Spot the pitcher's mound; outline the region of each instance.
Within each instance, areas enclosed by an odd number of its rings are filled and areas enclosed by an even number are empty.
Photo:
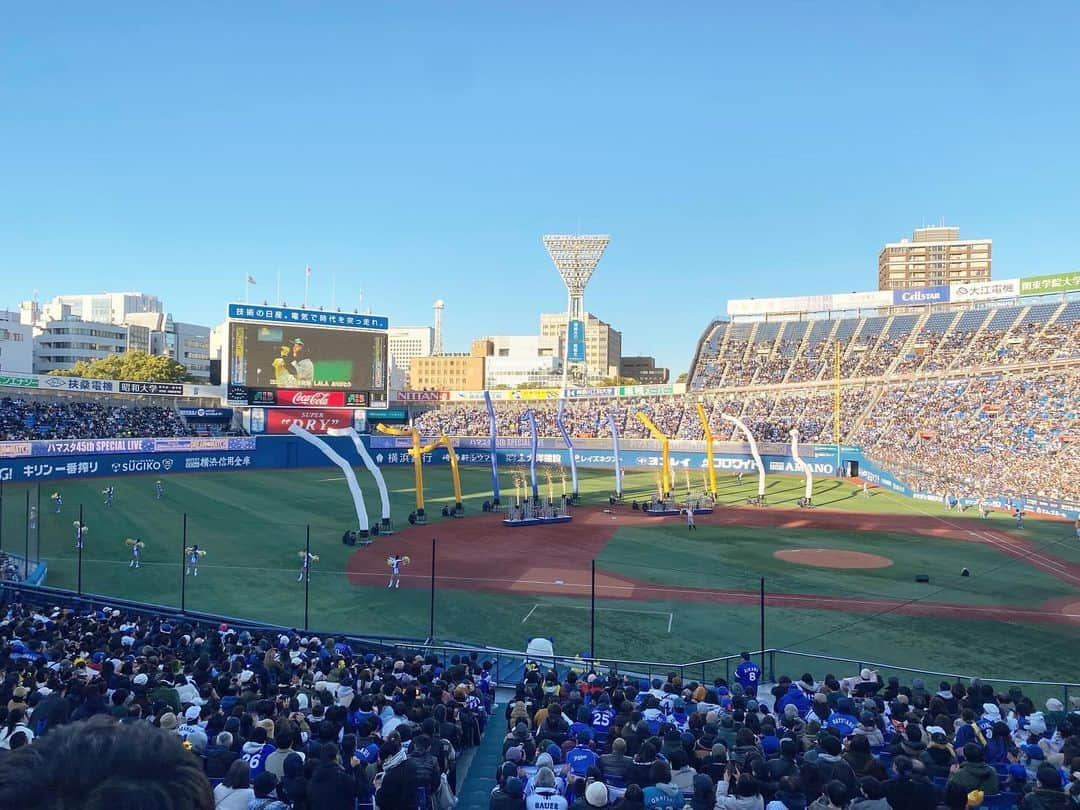
[[[817,549],[791,549],[775,551],[774,557],[793,563],[818,567],[845,569],[866,569],[887,567],[893,564],[892,560],[884,556],[854,551],[834,549],[821,548]]]

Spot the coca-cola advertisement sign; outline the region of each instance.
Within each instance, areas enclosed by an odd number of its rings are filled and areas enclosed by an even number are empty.
[[[365,407],[368,403],[367,393],[363,392],[300,390],[286,389],[275,392],[275,404],[283,406],[296,407]]]
[[[276,391],[276,404],[286,406],[317,408],[336,407],[343,407],[345,403],[345,391],[325,391],[284,389]]]
[[[295,424],[312,433],[325,433],[332,428],[346,428],[353,427],[354,410],[348,409],[316,409],[299,408],[295,409],[266,409],[265,422],[266,433],[288,433],[289,427]]]

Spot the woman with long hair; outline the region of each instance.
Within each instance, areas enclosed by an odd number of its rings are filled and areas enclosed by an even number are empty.
[[[255,797],[254,791],[251,787],[250,770],[248,763],[243,760],[236,760],[230,767],[223,780],[214,790],[215,810],[247,810],[250,803]]]

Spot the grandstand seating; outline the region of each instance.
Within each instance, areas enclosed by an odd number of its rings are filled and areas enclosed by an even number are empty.
[[[833,442],[833,376],[836,352],[841,360],[841,438],[928,491],[976,496],[1038,496],[1075,502],[1080,467],[1080,301],[1048,303],[832,320],[713,323],[703,336],[695,354],[696,365],[688,387],[691,397],[570,400],[565,407],[566,428],[577,438],[606,438],[609,412],[624,438],[645,438],[649,435],[633,414],[642,410],[671,438],[699,440],[704,436],[694,405],[702,402],[715,439],[740,440],[739,434],[720,418],[721,412],[741,416],[761,441],[786,441],[789,429],[797,427],[804,442]],[[488,435],[487,414],[482,404],[449,404],[417,414],[413,423],[424,432],[472,436]],[[496,402],[499,435],[521,435],[520,416],[532,409],[543,436],[556,437],[553,402]]]
[[[189,425],[174,408],[155,406],[138,406],[97,401],[57,399],[37,399],[27,400],[5,397],[0,400],[0,441],[64,439],[90,439],[224,435],[234,431],[225,424],[194,421]]]
[[[152,608],[98,609],[55,603],[36,593],[32,602],[7,601],[0,631],[0,806],[16,810],[39,806],[43,796],[94,788],[113,776],[114,762],[95,762],[73,769],[69,757],[80,739],[142,740],[125,763],[128,783],[152,791],[186,774],[169,807],[209,808],[229,792],[248,791],[249,777],[268,771],[283,779],[260,777],[254,787],[285,808],[343,807],[430,808],[421,797],[447,774],[446,787],[468,797],[469,807],[524,807],[512,798],[552,783],[568,804],[588,789],[586,807],[615,807],[616,797],[667,793],[696,807],[758,807],[786,796],[803,808],[819,796],[831,780],[840,780],[855,797],[887,796],[893,809],[917,793],[935,802],[954,789],[966,798],[972,779],[984,787],[982,808],[1013,806],[1035,787],[1048,799],[1080,797],[1080,780],[1060,777],[1080,768],[1080,711],[1053,698],[1038,703],[1015,687],[1000,695],[991,684],[886,680],[868,669],[762,683],[770,673],[699,683],[673,673],[649,680],[626,674],[520,667],[511,698],[495,710],[495,664],[467,651],[453,654],[380,647],[252,625],[238,627],[166,615]],[[459,778],[453,756],[481,741],[499,765],[489,798],[490,771]],[[760,797],[760,803],[740,804],[727,794]],[[743,775],[729,778],[728,762],[737,764]],[[394,804],[391,788],[408,798]]]

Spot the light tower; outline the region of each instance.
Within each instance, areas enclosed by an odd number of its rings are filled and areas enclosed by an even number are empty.
[[[543,236],[543,243],[565,284],[568,294],[567,327],[565,343],[562,386],[565,395],[570,364],[582,369],[582,379],[587,380],[586,356],[585,352],[584,291],[598,263],[610,241],[609,235],[574,235],[556,234]]]
[[[442,322],[444,305],[444,301],[440,299],[435,301],[433,306],[434,312],[434,330],[432,352],[433,355],[442,355]]]

